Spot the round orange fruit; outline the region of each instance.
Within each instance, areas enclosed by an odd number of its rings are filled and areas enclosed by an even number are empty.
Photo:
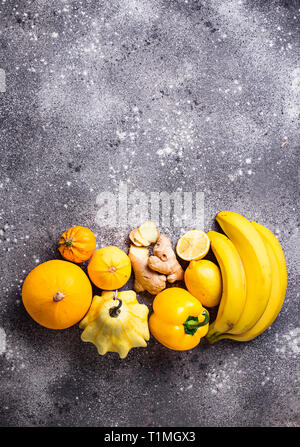
[[[96,248],[96,238],[93,232],[89,228],[81,226],[75,226],[70,228],[62,234],[59,240],[58,245],[58,249],[61,253],[62,257],[69,261],[80,263],[89,260]]]
[[[96,250],[91,258],[87,268],[89,277],[94,284],[101,289],[106,290],[113,290],[121,288],[129,279],[131,274],[131,262],[127,254],[119,248],[114,246],[108,246]]]
[[[62,260],[50,260],[39,265],[32,270],[27,276],[23,284],[22,291],[22,298],[25,308],[29,314],[35,321],[41,325],[51,329],[64,329],[73,325],[82,319],[88,310],[90,306],[92,298],[92,286],[87,276],[80,267],[70,262]]]

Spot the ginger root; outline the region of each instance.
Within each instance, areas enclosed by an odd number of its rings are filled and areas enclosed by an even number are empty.
[[[146,247],[156,242],[159,236],[159,232],[157,228],[155,223],[152,221],[146,221],[136,229],[132,230],[129,236],[130,239],[133,244],[139,247],[143,246]]]
[[[177,259],[170,242],[169,238],[164,234],[160,234],[160,235],[153,249],[154,256],[150,256],[148,260],[148,265],[151,269],[155,271],[163,274],[167,276],[167,280],[169,283],[173,283],[176,281],[183,280],[184,276],[184,271]]]
[[[134,287],[134,291],[139,292],[148,291],[151,295],[156,295],[164,289],[166,288],[166,276],[159,273],[150,269],[148,266],[149,253],[147,247],[138,247],[134,245],[130,245],[129,253],[129,257],[131,261],[135,276]]]

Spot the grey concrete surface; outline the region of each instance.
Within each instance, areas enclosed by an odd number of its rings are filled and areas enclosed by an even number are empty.
[[[88,1],[70,0],[12,2],[1,0],[0,5],[0,66],[1,70],[0,113],[1,192],[0,202],[1,296],[0,327],[0,426],[299,426],[299,290],[297,280],[299,272],[299,245],[297,233],[298,197],[300,72],[299,49],[299,1],[277,0],[262,1],[234,0],[136,0]],[[41,262],[59,257],[56,246],[59,235],[71,225],[87,225],[95,232],[99,247],[112,244],[128,250],[128,227],[100,227],[95,220],[99,207],[95,199],[102,190],[117,193],[121,181],[130,191],[204,192],[204,230],[215,228],[215,215],[220,210],[231,209],[265,225],[275,233],[282,244],[287,260],[289,284],[283,309],[270,329],[249,344],[223,341],[211,346],[205,341],[192,351],[176,352],[166,349],[151,338],[146,349],[133,349],[124,361],[114,354],[99,357],[93,345],[81,342],[79,325],[63,331],[51,331],[37,325],[26,312],[21,301],[22,282],[31,269]],[[170,228],[166,230],[174,243],[185,228]],[[152,298],[145,293],[138,298],[151,307]]]

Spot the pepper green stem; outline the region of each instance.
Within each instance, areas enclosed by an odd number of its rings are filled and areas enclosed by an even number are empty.
[[[184,325],[185,334],[194,335],[198,328],[207,325],[209,322],[209,314],[208,312],[205,308],[201,314],[205,317],[203,321],[199,322],[198,317],[189,316],[185,322]]]

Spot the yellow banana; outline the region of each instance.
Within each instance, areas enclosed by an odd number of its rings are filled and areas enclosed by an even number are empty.
[[[255,222],[251,222],[262,238],[266,248],[271,263],[272,273],[272,283],[270,297],[265,311],[255,325],[247,331],[239,335],[233,335],[225,334],[219,337],[219,340],[223,338],[229,338],[238,341],[248,341],[253,339],[265,331],[274,321],[278,315],[282,307],[284,301],[287,285],[287,272],[285,258],[280,244],[272,232],[263,226]]]
[[[244,270],[240,257],[233,243],[223,234],[210,230],[207,234],[210,240],[210,245],[221,269],[222,281],[222,295],[216,319],[209,327],[208,333],[206,337],[209,342],[213,343],[214,338],[230,330],[238,321],[242,313],[246,299],[246,286]]]
[[[269,258],[263,241],[256,229],[246,218],[237,213],[229,211],[223,211],[217,214],[216,219],[223,230],[236,247],[242,261],[245,273],[246,281],[246,300],[244,308],[240,318],[233,328],[226,332],[233,334],[240,334],[245,332],[253,326],[259,319],[262,315],[267,305],[270,296],[271,286],[271,267]]]

